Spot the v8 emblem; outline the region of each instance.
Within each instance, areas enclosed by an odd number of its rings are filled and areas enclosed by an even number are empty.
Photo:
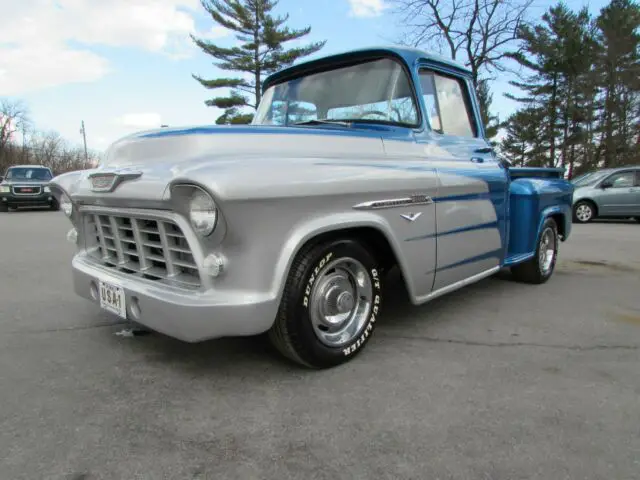
[[[416,212],[418,213],[413,213],[401,214],[401,217],[411,222],[413,222],[423,213],[421,212]]]

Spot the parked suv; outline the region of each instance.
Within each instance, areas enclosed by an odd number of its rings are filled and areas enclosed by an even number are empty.
[[[603,169],[587,173],[571,180],[575,187],[573,206],[573,218],[575,222],[586,223],[598,217],[613,218],[627,218],[632,217],[640,222],[640,165],[615,168]]]
[[[48,207],[54,210],[58,210],[59,206],[57,200],[51,193],[49,183],[53,177],[52,171],[47,167],[39,165],[17,165],[8,168],[4,177],[0,184],[0,212],[6,212],[8,209],[29,206],[35,206]]]

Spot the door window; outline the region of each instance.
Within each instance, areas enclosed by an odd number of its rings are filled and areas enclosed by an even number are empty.
[[[421,88],[426,109],[427,119],[432,129],[440,133],[457,136],[472,137],[476,136],[471,108],[468,99],[465,85],[462,80],[423,69],[420,73]]]
[[[633,187],[635,182],[635,172],[631,171],[629,172],[623,172],[612,175],[604,182],[612,188],[626,188]]]

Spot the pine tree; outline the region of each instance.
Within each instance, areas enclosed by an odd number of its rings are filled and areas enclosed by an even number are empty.
[[[191,36],[194,43],[206,53],[218,61],[213,64],[222,70],[240,72],[246,77],[205,79],[196,75],[192,76],[205,87],[209,89],[230,88],[230,95],[212,98],[204,103],[209,106],[214,106],[226,110],[216,123],[249,123],[254,115],[240,113],[240,109],[246,107],[256,109],[261,99],[261,86],[263,78],[274,72],[291,65],[298,59],[312,54],[324,47],[326,41],[316,42],[303,46],[285,49],[284,43],[304,37],[310,33],[311,28],[293,29],[284,26],[290,15],[274,16],[271,12],[278,5],[278,0],[201,0],[203,7],[211,16],[214,22],[223,27],[237,33],[236,38],[243,44],[228,48],[219,46],[210,41]]]
[[[604,93],[604,101],[602,121],[603,136],[601,146],[603,153],[604,166],[614,166],[637,161],[637,156],[640,152],[638,133],[638,126],[640,119],[640,4],[630,0],[612,0],[600,13],[597,22],[599,33],[598,37],[600,48],[598,59],[598,70]]]

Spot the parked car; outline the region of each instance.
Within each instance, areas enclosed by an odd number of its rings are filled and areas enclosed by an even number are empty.
[[[54,210],[58,210],[59,206],[56,198],[51,192],[49,183],[54,176],[51,170],[47,167],[40,165],[16,165],[8,168],[3,178],[0,182],[0,212],[6,212],[10,209],[22,207],[47,207]]]
[[[111,312],[187,342],[267,332],[280,353],[309,368],[325,368],[350,360],[366,346],[378,322],[386,294],[385,273],[396,264],[403,276],[411,302],[418,305],[509,268],[517,280],[534,284],[546,283],[555,269],[559,243],[570,237],[573,186],[555,169],[512,169],[497,159],[485,135],[470,71],[459,64],[410,48],[376,48],[352,51],[302,63],[270,76],[264,83],[262,100],[251,125],[176,127],[141,132],[115,142],[100,168],[57,176],[51,184],[73,226],[67,238],[78,244],[72,263],[75,293]]]
[[[602,169],[584,174],[572,180],[575,190],[573,202],[573,221],[580,223],[587,223],[596,218],[634,218],[640,223],[640,165],[625,167]]]

